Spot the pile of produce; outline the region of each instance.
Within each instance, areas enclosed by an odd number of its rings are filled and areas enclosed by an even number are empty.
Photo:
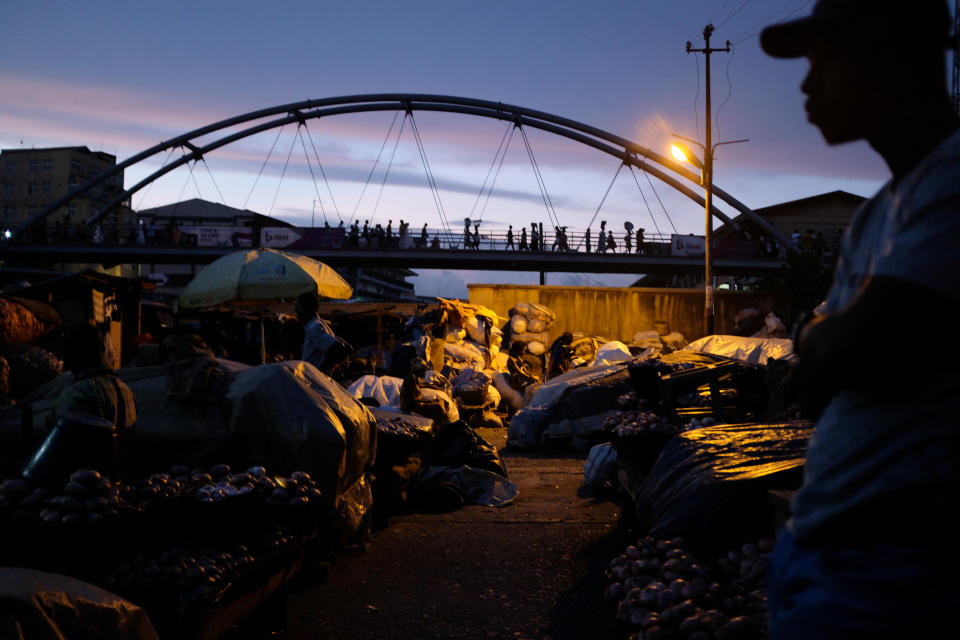
[[[745,544],[740,551],[731,553],[712,566],[698,562],[680,538],[657,540],[647,535],[610,563],[607,574],[611,581],[607,595],[617,602],[617,618],[633,633],[636,640],[652,640],[660,638],[688,638],[692,640],[721,640],[765,638],[768,625],[765,585],[766,567],[773,541],[766,539],[756,544]]]
[[[510,332],[511,345],[518,342],[524,343],[528,352],[535,355],[540,355],[544,353],[550,343],[549,336],[549,330],[557,315],[546,306],[532,302],[518,302],[509,310],[511,334]]]
[[[71,474],[70,479],[59,492],[51,492],[44,488],[33,488],[23,479],[7,479],[0,486],[0,521],[23,522],[37,521],[47,525],[66,525],[91,524],[127,511],[150,509],[153,505],[187,501],[198,503],[221,502],[235,497],[247,495],[258,497],[269,506],[301,506],[316,503],[323,495],[312,478],[305,472],[295,471],[288,477],[280,476],[270,477],[263,466],[255,466],[243,472],[233,473],[227,464],[217,464],[208,469],[198,468],[190,470],[182,466],[174,466],[167,472],[153,474],[132,483],[113,482],[95,470],[81,469]]]
[[[244,543],[223,543],[194,547],[173,547],[150,553],[139,553],[118,563],[110,569],[103,581],[104,586],[134,601],[153,603],[164,601],[182,611],[211,600],[232,584],[242,579],[245,573],[256,567],[262,558],[267,557],[295,541],[295,536],[283,527],[275,527]]]
[[[53,493],[44,488],[31,486],[23,479],[7,479],[0,486],[0,522],[6,521],[23,523],[36,522],[53,526],[71,526],[96,523],[125,511],[136,510],[138,502],[134,487],[112,482],[96,471],[83,469],[74,472],[61,491]]]

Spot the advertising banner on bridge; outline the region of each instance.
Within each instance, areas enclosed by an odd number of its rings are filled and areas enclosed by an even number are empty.
[[[696,257],[705,255],[705,239],[703,236],[673,234],[671,237],[671,255]]]
[[[290,248],[298,242],[302,237],[298,231],[292,228],[286,227],[263,227],[261,231],[260,246],[274,248]]]
[[[299,227],[295,228],[275,227],[264,227],[261,231],[261,246],[279,248],[284,248],[292,250],[303,249],[319,249],[340,248],[344,246],[346,237],[346,229],[342,227],[323,227],[315,228]]]
[[[252,246],[252,240],[250,228],[242,226],[180,226],[175,229],[173,241],[177,244],[185,243],[199,247],[228,247],[247,248]],[[179,232],[179,243],[177,236],[176,230]]]

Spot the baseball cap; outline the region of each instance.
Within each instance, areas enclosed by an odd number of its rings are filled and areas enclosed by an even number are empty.
[[[812,43],[821,38],[830,36],[885,39],[892,36],[901,41],[921,42],[946,47],[954,45],[950,38],[951,17],[945,0],[818,0],[809,16],[769,26],[762,31],[760,37],[761,46],[766,53],[776,58],[794,58],[806,55]]]

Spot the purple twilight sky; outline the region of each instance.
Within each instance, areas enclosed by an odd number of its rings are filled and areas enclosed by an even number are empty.
[[[749,138],[751,142],[718,148],[714,182],[753,209],[837,189],[869,196],[888,177],[886,167],[864,143],[829,149],[805,118],[800,87],[807,63],[769,59],[759,50],[757,34],[763,25],[811,11],[809,0],[535,1],[354,3],[229,0],[146,2],[103,0],[94,3],[6,0],[0,30],[0,148],[82,145],[126,158],[167,138],[234,115],[304,99],[366,93],[432,93],[500,101],[564,116],[606,130],[668,155],[671,132],[703,140],[704,56],[685,53],[687,39],[702,48],[701,31],[709,21],[716,26],[712,47],[732,41],[732,52],[712,55],[714,141]],[[293,128],[262,133],[209,155],[195,171],[177,170],[132,198],[135,210],[199,196],[301,224],[323,219],[409,220],[413,228],[441,225],[409,126],[387,141],[393,112],[310,120],[300,142]],[[458,115],[419,112],[414,115],[452,227],[483,210],[482,230],[548,220],[527,153],[518,135],[513,137],[488,203],[477,196],[508,126],[502,122]],[[529,139],[560,221],[574,229],[584,227],[596,213],[619,230],[628,219],[652,231],[702,233],[702,211],[666,185],[621,172],[600,211],[596,210],[617,170],[618,160],[549,134],[530,130]],[[530,283],[536,276],[433,271],[417,279],[419,294],[464,295],[463,282],[508,279]],[[315,183],[302,145],[321,161],[328,181]],[[624,284],[623,277],[561,278],[558,274],[547,281]],[[127,186],[155,170],[165,159],[126,171]],[[393,144],[397,144],[386,183],[383,177]]]

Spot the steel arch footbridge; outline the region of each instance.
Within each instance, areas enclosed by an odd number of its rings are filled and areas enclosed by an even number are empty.
[[[11,261],[32,253],[33,258],[60,261],[71,256],[81,259],[89,252],[76,248],[55,248],[46,243],[31,242],[31,230],[54,212],[132,166],[179,148],[185,151],[182,156],[166,164],[124,191],[92,214],[85,222],[91,226],[134,194],[168,173],[188,163],[201,161],[210,152],[261,132],[291,124],[303,125],[310,120],[338,115],[382,111],[400,111],[409,115],[416,111],[453,113],[512,122],[515,127],[537,129],[569,139],[619,159],[623,165],[638,169],[656,178],[703,207],[705,202],[700,192],[700,176],[670,158],[620,136],[571,119],[540,111],[492,101],[444,95],[387,93],[354,95],[306,100],[253,111],[204,126],[158,144],[134,155],[74,189],[25,221],[0,248],[0,256]],[[514,260],[512,268],[523,270],[555,270],[565,270],[647,272],[660,271],[652,260],[629,256],[594,265],[596,257],[577,267],[578,254],[567,255],[562,260],[541,255],[541,260]],[[713,186],[713,196],[744,216],[785,247],[790,247],[789,240],[777,229],[723,189]],[[94,252],[103,255],[115,254],[109,261],[125,261],[150,251],[146,248],[121,246],[116,248],[97,247]],[[405,266],[432,267],[436,258],[419,260],[413,255],[418,252],[405,252]],[[137,262],[160,261],[169,262],[186,260],[171,254],[164,257],[143,255]],[[476,253],[473,259],[462,259],[462,264],[482,268],[504,268],[500,266],[488,266]],[[191,250],[190,261],[202,262],[214,259],[217,255]],[[713,206],[710,213],[725,223],[737,226],[726,214]],[[336,256],[314,251],[317,256],[336,262]],[[344,259],[347,253],[338,252]]]

